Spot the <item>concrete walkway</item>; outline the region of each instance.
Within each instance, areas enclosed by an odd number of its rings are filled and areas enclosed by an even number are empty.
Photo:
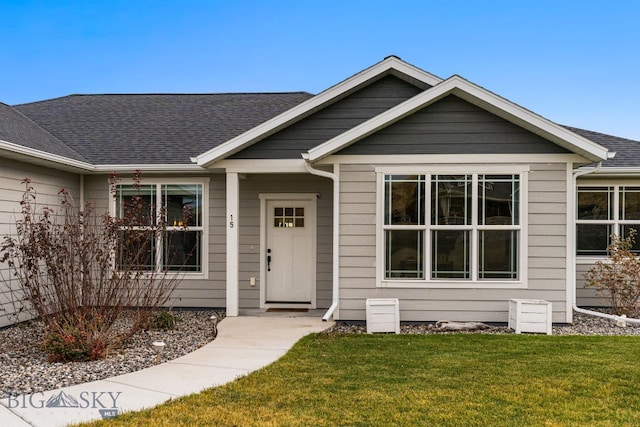
[[[152,407],[177,397],[199,392],[207,388],[223,385],[275,361],[287,352],[299,339],[308,334],[329,328],[333,323],[322,322],[320,318],[304,317],[233,317],[223,319],[218,328],[218,337],[206,346],[180,358],[136,372],[94,382],[86,383],[47,392],[14,397],[0,400],[0,426],[58,426],[98,419],[104,416]]]

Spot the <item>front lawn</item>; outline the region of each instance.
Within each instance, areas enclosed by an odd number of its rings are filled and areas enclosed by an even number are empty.
[[[99,422],[94,425],[122,425],[305,426],[418,426],[513,426],[640,425],[640,337],[561,336],[453,334],[449,335],[346,335],[330,336],[319,334],[306,337],[278,362],[228,385],[176,400],[152,410],[123,415],[117,419]]]

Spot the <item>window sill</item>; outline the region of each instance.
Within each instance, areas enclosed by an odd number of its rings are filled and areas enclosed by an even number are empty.
[[[392,281],[388,280],[384,280],[378,283],[377,287],[384,288],[405,288],[428,289],[509,289],[527,289],[526,283],[519,281],[435,281],[413,280]]]
[[[164,277],[170,280],[177,278],[181,280],[204,280],[208,279],[208,274],[203,272],[167,272],[165,276],[163,272],[153,273],[154,276],[158,278],[162,278]],[[143,272],[143,276],[148,276],[148,277],[152,276],[152,273]]]

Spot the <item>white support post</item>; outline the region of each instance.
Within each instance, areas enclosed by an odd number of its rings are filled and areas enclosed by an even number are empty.
[[[239,311],[239,220],[239,177],[238,173],[228,172],[226,175],[226,263],[226,316],[239,316]]]

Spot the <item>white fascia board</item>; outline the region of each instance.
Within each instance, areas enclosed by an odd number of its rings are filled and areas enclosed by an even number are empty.
[[[97,165],[91,170],[96,173],[111,172],[131,172],[138,170],[146,172],[187,173],[208,172],[207,169],[197,165],[191,164],[110,164],[104,164],[100,165]]]
[[[309,115],[342,95],[376,77],[393,69],[432,86],[439,84],[443,80],[395,57],[388,57],[382,61],[329,88],[306,101],[255,127],[192,159],[200,166],[205,167],[238,151],[258,140],[276,132],[296,121]]]
[[[607,176],[626,177],[633,177],[637,178],[640,177],[640,167],[606,167],[604,166],[600,168],[596,168],[589,176],[598,176],[603,177]],[[589,177],[584,177],[587,179]]]
[[[0,150],[6,151],[9,156],[18,160],[23,160],[30,163],[34,163],[42,165],[48,165],[53,168],[60,168],[61,165],[64,170],[73,169],[71,170],[93,171],[95,166],[89,163],[72,159],[62,156],[53,154],[43,151],[23,146],[2,140],[0,140]]]
[[[91,173],[126,172],[131,172],[138,170],[149,172],[169,173],[194,172],[207,172],[207,170],[199,166],[192,164],[150,164],[146,165],[134,164],[94,165],[90,163],[80,161],[34,149],[5,141],[0,139],[0,151],[4,151],[6,157],[26,162],[50,167],[54,169],[61,169],[69,171]]]
[[[301,159],[228,159],[222,160],[216,163],[216,168],[224,169],[228,172],[234,172],[243,174],[258,173],[308,173],[305,164],[305,160]]]
[[[490,163],[521,163],[525,164],[540,163],[577,163],[584,162],[584,157],[577,154],[569,153],[529,154],[521,153],[519,154],[411,154],[389,155],[334,155],[321,159],[315,164],[325,165],[348,164],[374,164],[379,165],[390,164],[416,164],[420,165],[439,164],[448,164],[452,165],[461,164]]]
[[[315,162],[338,151],[347,146],[380,130],[449,95],[455,95],[465,100],[545,138],[550,140],[567,149],[593,161],[603,160],[607,158],[607,149],[509,101],[482,88],[456,75],[359,125],[308,151],[310,161]]]

